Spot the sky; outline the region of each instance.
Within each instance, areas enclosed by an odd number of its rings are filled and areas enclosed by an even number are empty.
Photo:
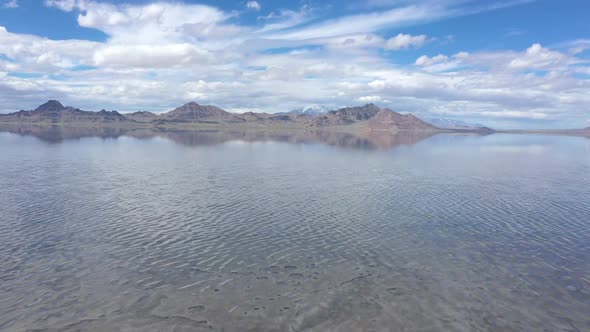
[[[50,99],[87,110],[147,111],[165,112],[190,101],[214,105],[232,112],[282,112],[316,105],[332,109],[369,103],[422,117],[455,119],[480,123],[496,128],[577,128],[590,126],[590,0],[435,0],[297,1],[273,0],[239,1],[220,0],[184,1],[0,0],[0,113],[32,109]]]

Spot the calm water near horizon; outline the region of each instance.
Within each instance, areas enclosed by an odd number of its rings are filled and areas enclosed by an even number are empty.
[[[333,133],[237,133],[180,131],[162,132],[145,131],[22,128],[0,131],[0,331],[202,331],[590,331],[590,138],[532,135],[374,135],[367,137]]]

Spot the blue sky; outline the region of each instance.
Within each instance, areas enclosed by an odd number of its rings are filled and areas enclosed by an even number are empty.
[[[48,99],[59,99],[65,104],[93,110],[105,108],[124,112],[142,110],[161,112],[193,100],[203,104],[213,104],[234,112],[253,111],[278,112],[314,105],[333,108],[370,102],[402,112],[411,112],[423,117],[438,117],[474,121],[498,128],[561,128],[590,126],[590,1],[500,0],[479,1],[459,0],[417,0],[321,1],[191,1],[179,2],[59,0],[0,0],[0,112],[31,109]]]

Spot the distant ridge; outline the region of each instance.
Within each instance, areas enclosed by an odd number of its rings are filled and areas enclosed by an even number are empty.
[[[486,128],[486,126],[478,123],[471,123],[459,120],[450,119],[442,118],[424,118],[423,120],[437,127],[447,129],[469,129]]]
[[[159,116],[154,113],[146,111],[139,111],[137,112],[124,114],[125,117],[130,120],[137,122],[144,123],[148,123],[153,121]]]
[[[362,106],[346,107],[337,110],[327,111],[315,108],[304,109],[294,112],[272,114],[248,112],[240,114],[231,113],[213,105],[201,105],[195,102],[189,102],[168,112],[157,114],[149,112],[137,112],[122,114],[116,111],[110,111],[102,110],[98,112],[85,111],[71,107],[66,107],[56,100],[50,100],[31,111],[21,111],[8,114],[0,115],[0,123],[33,124],[41,125],[96,126],[106,126],[110,125],[144,127],[163,126],[209,126],[213,125],[234,126],[247,126],[266,129],[303,129],[322,128],[342,130],[386,131],[395,132],[405,131],[412,132],[429,132],[446,131],[426,122],[411,114],[401,114],[386,108],[381,108],[373,104],[367,104]]]
[[[0,115],[0,122],[33,123],[45,123],[49,124],[72,123],[97,124],[108,124],[128,122],[129,120],[121,114],[115,111],[110,111],[102,110],[98,112],[85,111],[71,107],[64,107],[58,100],[50,100],[31,111],[21,111],[13,113]]]

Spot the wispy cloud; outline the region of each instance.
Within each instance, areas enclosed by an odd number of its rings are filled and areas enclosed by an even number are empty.
[[[18,8],[19,6],[18,0],[7,0],[6,2],[5,0],[2,6],[2,7],[7,8]]]
[[[395,3],[402,5],[387,10],[377,11],[341,17],[298,28],[293,30],[270,36],[270,38],[297,39],[307,39],[322,38],[379,31],[386,28],[401,27],[413,24],[425,23],[452,17],[470,15],[528,3],[534,0],[523,0],[492,2],[484,5],[472,5],[468,2],[447,0],[448,1],[419,1],[414,4],[409,4],[405,1]]]

